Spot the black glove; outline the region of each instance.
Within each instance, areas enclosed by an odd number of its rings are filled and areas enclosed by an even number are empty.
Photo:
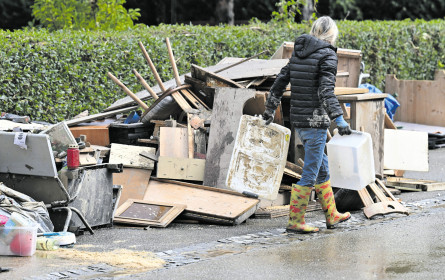
[[[335,120],[336,123],[338,128],[338,131],[341,136],[346,135],[350,135],[352,132],[348,124],[344,119],[342,115],[338,117]]]
[[[346,135],[350,135],[352,132],[349,126],[349,125],[345,127],[338,127],[338,131],[341,136]]]
[[[269,125],[273,120],[274,119],[275,111],[269,108],[265,108],[267,109],[265,110],[262,116],[265,121],[265,125]]]

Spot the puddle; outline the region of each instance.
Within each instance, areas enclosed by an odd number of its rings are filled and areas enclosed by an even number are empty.
[[[414,271],[412,265],[402,265],[400,266],[391,266],[386,268],[385,271],[387,273],[403,274],[408,273]]]

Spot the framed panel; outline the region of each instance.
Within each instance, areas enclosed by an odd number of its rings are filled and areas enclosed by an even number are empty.
[[[114,219],[114,221],[120,223],[144,226],[163,227],[167,227],[186,207],[186,205],[165,203],[143,200],[129,199],[117,209]]]

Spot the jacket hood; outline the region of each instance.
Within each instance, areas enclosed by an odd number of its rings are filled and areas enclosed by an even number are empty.
[[[326,48],[330,48],[334,50],[336,52],[337,49],[328,43],[310,35],[306,34],[299,36],[296,40],[294,45],[294,49],[295,55],[301,58],[304,58],[308,56],[316,51],[320,49]]]

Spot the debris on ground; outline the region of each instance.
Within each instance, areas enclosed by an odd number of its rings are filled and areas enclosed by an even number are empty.
[[[152,88],[143,77],[149,74],[132,71],[146,90],[134,94],[113,72],[107,76],[128,96],[116,101],[101,113],[90,115],[85,111],[73,118],[56,124],[33,122],[29,117],[2,113],[0,120],[0,181],[5,187],[30,198],[48,213],[54,229],[40,229],[39,233],[52,232],[94,233],[93,228],[110,227],[115,224],[141,227],[166,227],[176,221],[230,225],[238,225],[250,218],[272,218],[288,215],[291,186],[300,179],[304,165],[301,141],[291,131],[292,127],[289,120],[290,102],[290,88],[286,89],[281,103],[277,109],[273,125],[266,126],[260,116],[264,111],[268,92],[281,68],[286,65],[293,49],[293,43],[285,42],[269,60],[257,59],[258,54],[247,59],[227,57],[215,65],[205,68],[192,64],[190,73],[180,76],[177,71],[173,51],[167,38],[167,50],[174,76],[171,81],[162,82],[142,42],[139,46],[157,82]],[[339,192],[337,205],[361,209],[368,218],[387,213],[408,213],[407,209],[397,200],[386,186],[384,176],[390,176],[389,185],[406,191],[408,182],[396,184],[393,175],[403,174],[403,170],[418,170],[428,168],[428,141],[420,131],[417,153],[397,157],[401,152],[399,142],[383,135],[388,129],[395,139],[406,138],[384,111],[385,94],[368,93],[367,88],[357,88],[360,76],[361,51],[338,49],[339,66],[335,91],[352,129],[366,133],[372,143],[369,153],[375,171],[363,185],[351,192]],[[153,269],[163,265],[163,261],[148,253],[124,250],[105,253],[60,249],[53,254],[82,261],[97,261],[129,269]],[[3,204],[0,195],[0,231],[5,225],[13,211]],[[315,193],[312,193],[308,211],[320,210]],[[425,182],[420,189],[435,187],[434,182]],[[383,164],[386,154],[393,160],[387,167]],[[331,129],[328,141],[333,137]]]

